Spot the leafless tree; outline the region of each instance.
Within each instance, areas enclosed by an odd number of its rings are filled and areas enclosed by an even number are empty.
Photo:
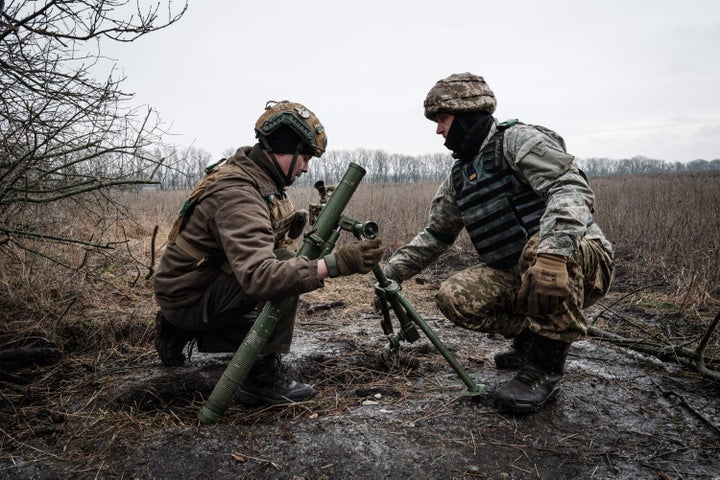
[[[163,133],[157,114],[145,107],[133,107],[130,103],[132,95],[121,90],[122,79],[111,65],[105,66],[100,50],[102,41],[132,42],[143,36],[175,24],[187,10],[187,4],[174,5],[171,0],[151,2],[120,0],[0,0],[0,245],[12,245],[26,249],[38,240],[81,244],[86,247],[103,247],[98,237],[88,238],[75,231],[65,234],[55,221],[40,217],[40,210],[60,204],[64,209],[71,208],[74,218],[105,218],[113,190],[131,185],[149,183],[162,160],[151,152]]]

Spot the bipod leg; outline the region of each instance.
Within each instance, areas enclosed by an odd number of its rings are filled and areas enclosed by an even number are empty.
[[[476,384],[459,364],[453,354],[448,350],[429,326],[401,293],[399,285],[385,276],[380,267],[376,265],[373,270],[378,282],[375,286],[381,305],[381,310],[386,309],[388,304],[395,312],[402,326],[402,337],[406,337],[405,331],[410,332],[412,340],[404,338],[412,343],[420,337],[414,325],[419,327],[430,341],[446,360],[469,389],[464,393],[469,396],[475,396],[487,393],[487,386]],[[389,323],[389,315],[384,321]]]

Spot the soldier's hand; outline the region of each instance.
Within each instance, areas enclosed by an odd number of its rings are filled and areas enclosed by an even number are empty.
[[[357,273],[363,274],[371,271],[376,264],[380,261],[384,253],[384,249],[380,247],[381,243],[380,239],[373,239],[371,240],[363,240],[338,247],[334,253],[326,256],[325,261],[331,277],[341,275],[349,275]]]
[[[551,313],[570,295],[567,268],[567,258],[562,256],[549,254],[538,254],[534,263],[522,277],[521,286],[518,292],[518,301],[521,306],[526,306],[528,314],[532,316],[543,316]]]

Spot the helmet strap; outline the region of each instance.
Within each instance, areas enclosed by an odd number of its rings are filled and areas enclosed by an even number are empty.
[[[270,154],[274,162],[276,163],[276,160],[273,153],[273,150],[268,141],[265,135],[258,135],[258,137],[262,144],[264,149]]]
[[[296,149],[285,177],[285,183],[287,187],[292,183],[292,174],[297,163],[299,155],[302,150],[303,144],[299,143]]]
[[[284,182],[286,187],[292,183],[292,174],[297,163],[299,155],[302,150],[303,144],[299,143],[295,151],[287,172],[284,178]],[[264,135],[260,135],[259,138],[275,167],[280,174],[282,174],[282,169],[278,162],[274,152],[272,148]]]

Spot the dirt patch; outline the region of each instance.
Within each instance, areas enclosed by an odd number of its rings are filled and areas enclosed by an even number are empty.
[[[292,479],[377,478],[683,478],[720,478],[720,386],[680,366],[591,338],[572,345],[560,396],[538,414],[518,417],[498,414],[489,396],[467,397],[463,383],[427,339],[403,347],[398,356],[388,356],[378,317],[368,308],[371,278],[360,282],[335,279],[323,291],[305,295],[300,308],[293,353],[285,358],[294,375],[313,384],[319,394],[307,403],[251,409],[233,402],[217,425],[199,426],[196,415],[228,363],[229,355],[193,354],[186,367],[163,369],[150,346],[126,346],[89,355],[65,355],[60,362],[42,366],[2,364],[0,369],[2,430],[0,478],[29,479],[85,478],[208,478],[217,479],[262,478]],[[513,376],[493,368],[492,355],[508,343],[504,339],[458,329],[440,316],[431,301],[440,277],[429,274],[403,287],[407,297],[475,381],[492,389]]]

